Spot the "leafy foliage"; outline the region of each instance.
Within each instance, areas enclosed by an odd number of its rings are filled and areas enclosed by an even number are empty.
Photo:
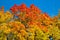
[[[11,11],[4,12],[4,7],[1,8],[0,13],[0,40],[50,40],[52,38],[54,40],[60,40],[60,16],[58,15],[52,18],[46,13],[42,13],[42,11],[38,8],[32,4],[29,9],[25,4],[23,4],[19,5],[19,6],[15,4],[12,8],[11,6],[11,10],[10,8]]]

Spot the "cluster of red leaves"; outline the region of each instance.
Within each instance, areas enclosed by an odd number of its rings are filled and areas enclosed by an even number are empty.
[[[14,14],[19,15],[15,13],[19,11],[20,12],[26,12],[25,17],[28,17],[35,20],[37,18],[38,18],[36,14],[42,13],[41,12],[41,10],[40,10],[35,6],[33,4],[29,7],[31,8],[26,7],[26,5],[24,4],[19,5],[21,6],[17,6],[16,4],[10,9]],[[21,19],[21,16],[19,16],[20,17]],[[23,19],[24,18],[22,18],[22,19]]]
[[[48,20],[52,20],[51,19],[47,13],[41,14],[43,12],[35,6],[33,5],[35,4],[30,5],[29,9],[25,4],[23,4],[19,5],[19,6],[15,4],[12,8],[11,6],[11,9],[10,9],[14,15],[18,16],[20,19],[26,21],[27,17],[29,20],[32,20],[27,23],[29,24],[33,24],[34,22],[34,21],[39,22],[38,24],[37,22],[38,26],[42,29],[45,28],[44,30],[48,29],[47,28],[48,27],[42,26],[44,27],[39,26],[40,24],[41,26],[40,22],[38,21],[35,20],[41,20],[39,19],[46,20],[44,19]],[[19,13],[20,14],[17,13],[18,11]],[[49,23],[49,22],[48,21],[48,23]],[[35,24],[36,24],[36,23],[35,23]]]
[[[22,12],[26,12],[29,13],[31,11],[39,13],[42,11],[37,8],[37,7],[32,4],[29,9],[28,6],[27,8],[25,4],[22,4],[19,6],[15,4],[10,10],[14,13],[18,11]]]

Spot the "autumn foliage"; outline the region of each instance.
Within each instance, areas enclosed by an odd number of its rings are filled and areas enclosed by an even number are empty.
[[[30,5],[29,9],[25,4],[17,5],[16,4],[10,8],[10,11],[4,12],[4,8],[3,6],[0,10],[0,40],[52,40],[50,39],[55,40],[60,40],[60,20],[59,16],[56,16],[52,18],[46,13],[43,13],[38,7],[37,8],[34,4]]]

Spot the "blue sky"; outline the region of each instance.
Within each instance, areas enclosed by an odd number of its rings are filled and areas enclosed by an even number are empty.
[[[60,10],[60,0],[0,0],[0,7],[3,6],[5,7],[5,11],[9,10],[14,4],[21,5],[19,4],[25,3],[28,7],[32,4],[33,4],[43,11],[44,12],[48,13],[51,17],[57,15],[58,13],[59,8]]]

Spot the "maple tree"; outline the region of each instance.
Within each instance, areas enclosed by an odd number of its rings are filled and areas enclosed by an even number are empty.
[[[52,18],[46,13],[43,13],[38,7],[37,8],[34,4],[30,5],[29,9],[25,4],[17,5],[16,4],[10,8],[11,11],[4,12],[4,7],[0,8],[0,40],[50,40],[52,38],[54,40],[60,40],[60,18],[59,14],[56,16]]]

